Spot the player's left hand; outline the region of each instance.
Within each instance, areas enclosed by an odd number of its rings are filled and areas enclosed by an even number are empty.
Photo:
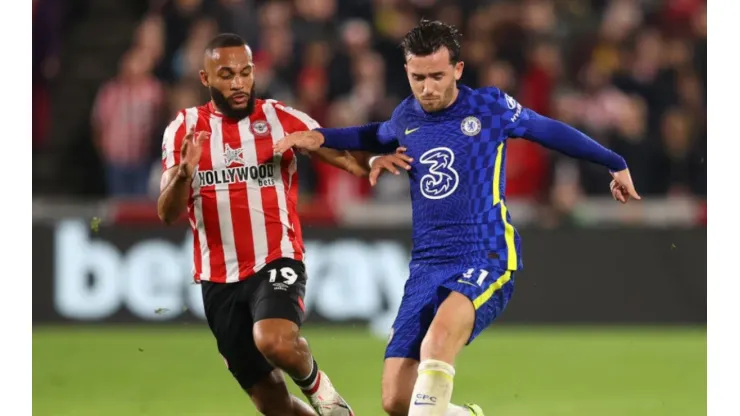
[[[625,204],[632,198],[640,201],[641,198],[636,191],[628,168],[617,172],[611,172],[613,179],[610,184],[610,188],[613,196],[615,199],[623,204]]]
[[[380,175],[385,171],[391,172],[396,175],[400,174],[398,167],[408,171],[411,169],[410,163],[413,162],[413,158],[403,153],[407,150],[405,147],[399,147],[394,154],[390,154],[376,157],[372,162],[371,166],[371,170],[369,174],[369,178],[371,186],[375,186]]]
[[[292,148],[295,148],[302,151],[317,151],[324,142],[324,136],[318,131],[310,130],[312,131],[303,131],[290,134],[278,141],[274,146],[274,154],[281,154]]]

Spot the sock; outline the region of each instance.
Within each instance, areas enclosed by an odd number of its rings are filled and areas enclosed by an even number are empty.
[[[452,404],[449,404],[447,409],[445,413],[443,414],[446,416],[470,416],[473,414],[469,408]]]
[[[302,379],[297,379],[293,378],[293,380],[296,384],[304,393],[309,395],[313,394],[317,391],[320,384],[320,374],[318,370],[318,366],[315,360],[316,359],[312,359],[312,370],[306,378]]]
[[[448,408],[452,393],[453,387],[453,379],[455,372],[453,365],[437,360],[424,360],[419,364],[418,371],[418,376],[414,388],[409,409],[410,409],[408,416],[445,416]]]

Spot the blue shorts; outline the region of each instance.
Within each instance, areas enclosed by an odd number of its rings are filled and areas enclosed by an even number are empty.
[[[421,343],[438,309],[451,291],[459,292],[471,300],[475,308],[475,323],[468,344],[474,339],[502,313],[512,295],[514,287],[514,272],[498,269],[490,264],[481,266],[461,265],[416,265],[412,264],[410,268],[410,277],[406,283],[401,304],[392,328],[384,358],[410,358],[419,360]]]

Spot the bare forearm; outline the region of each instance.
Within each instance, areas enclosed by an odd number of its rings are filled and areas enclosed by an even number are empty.
[[[343,151],[326,148],[322,148],[312,153],[324,162],[344,170],[358,177],[367,177],[369,173],[369,168],[367,162],[371,156],[369,153],[360,151]]]
[[[158,201],[158,215],[161,221],[168,225],[176,221],[185,210],[187,206],[191,182],[191,178],[184,169],[176,169],[174,173],[164,189],[160,194]]]

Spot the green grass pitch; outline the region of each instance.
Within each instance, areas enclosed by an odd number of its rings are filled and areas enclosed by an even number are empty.
[[[522,327],[500,326],[488,331],[463,351],[457,363],[453,400],[457,403],[472,401],[480,404],[489,416],[706,416],[706,328],[614,328]],[[130,416],[134,415],[185,416],[253,415],[256,411],[228,372],[205,325],[193,324],[188,326],[135,328],[88,327],[61,328],[35,327],[33,333],[33,409],[36,416]],[[383,415],[380,403],[380,380],[385,342],[358,328],[325,328],[309,326],[305,331],[319,364],[360,416]]]

